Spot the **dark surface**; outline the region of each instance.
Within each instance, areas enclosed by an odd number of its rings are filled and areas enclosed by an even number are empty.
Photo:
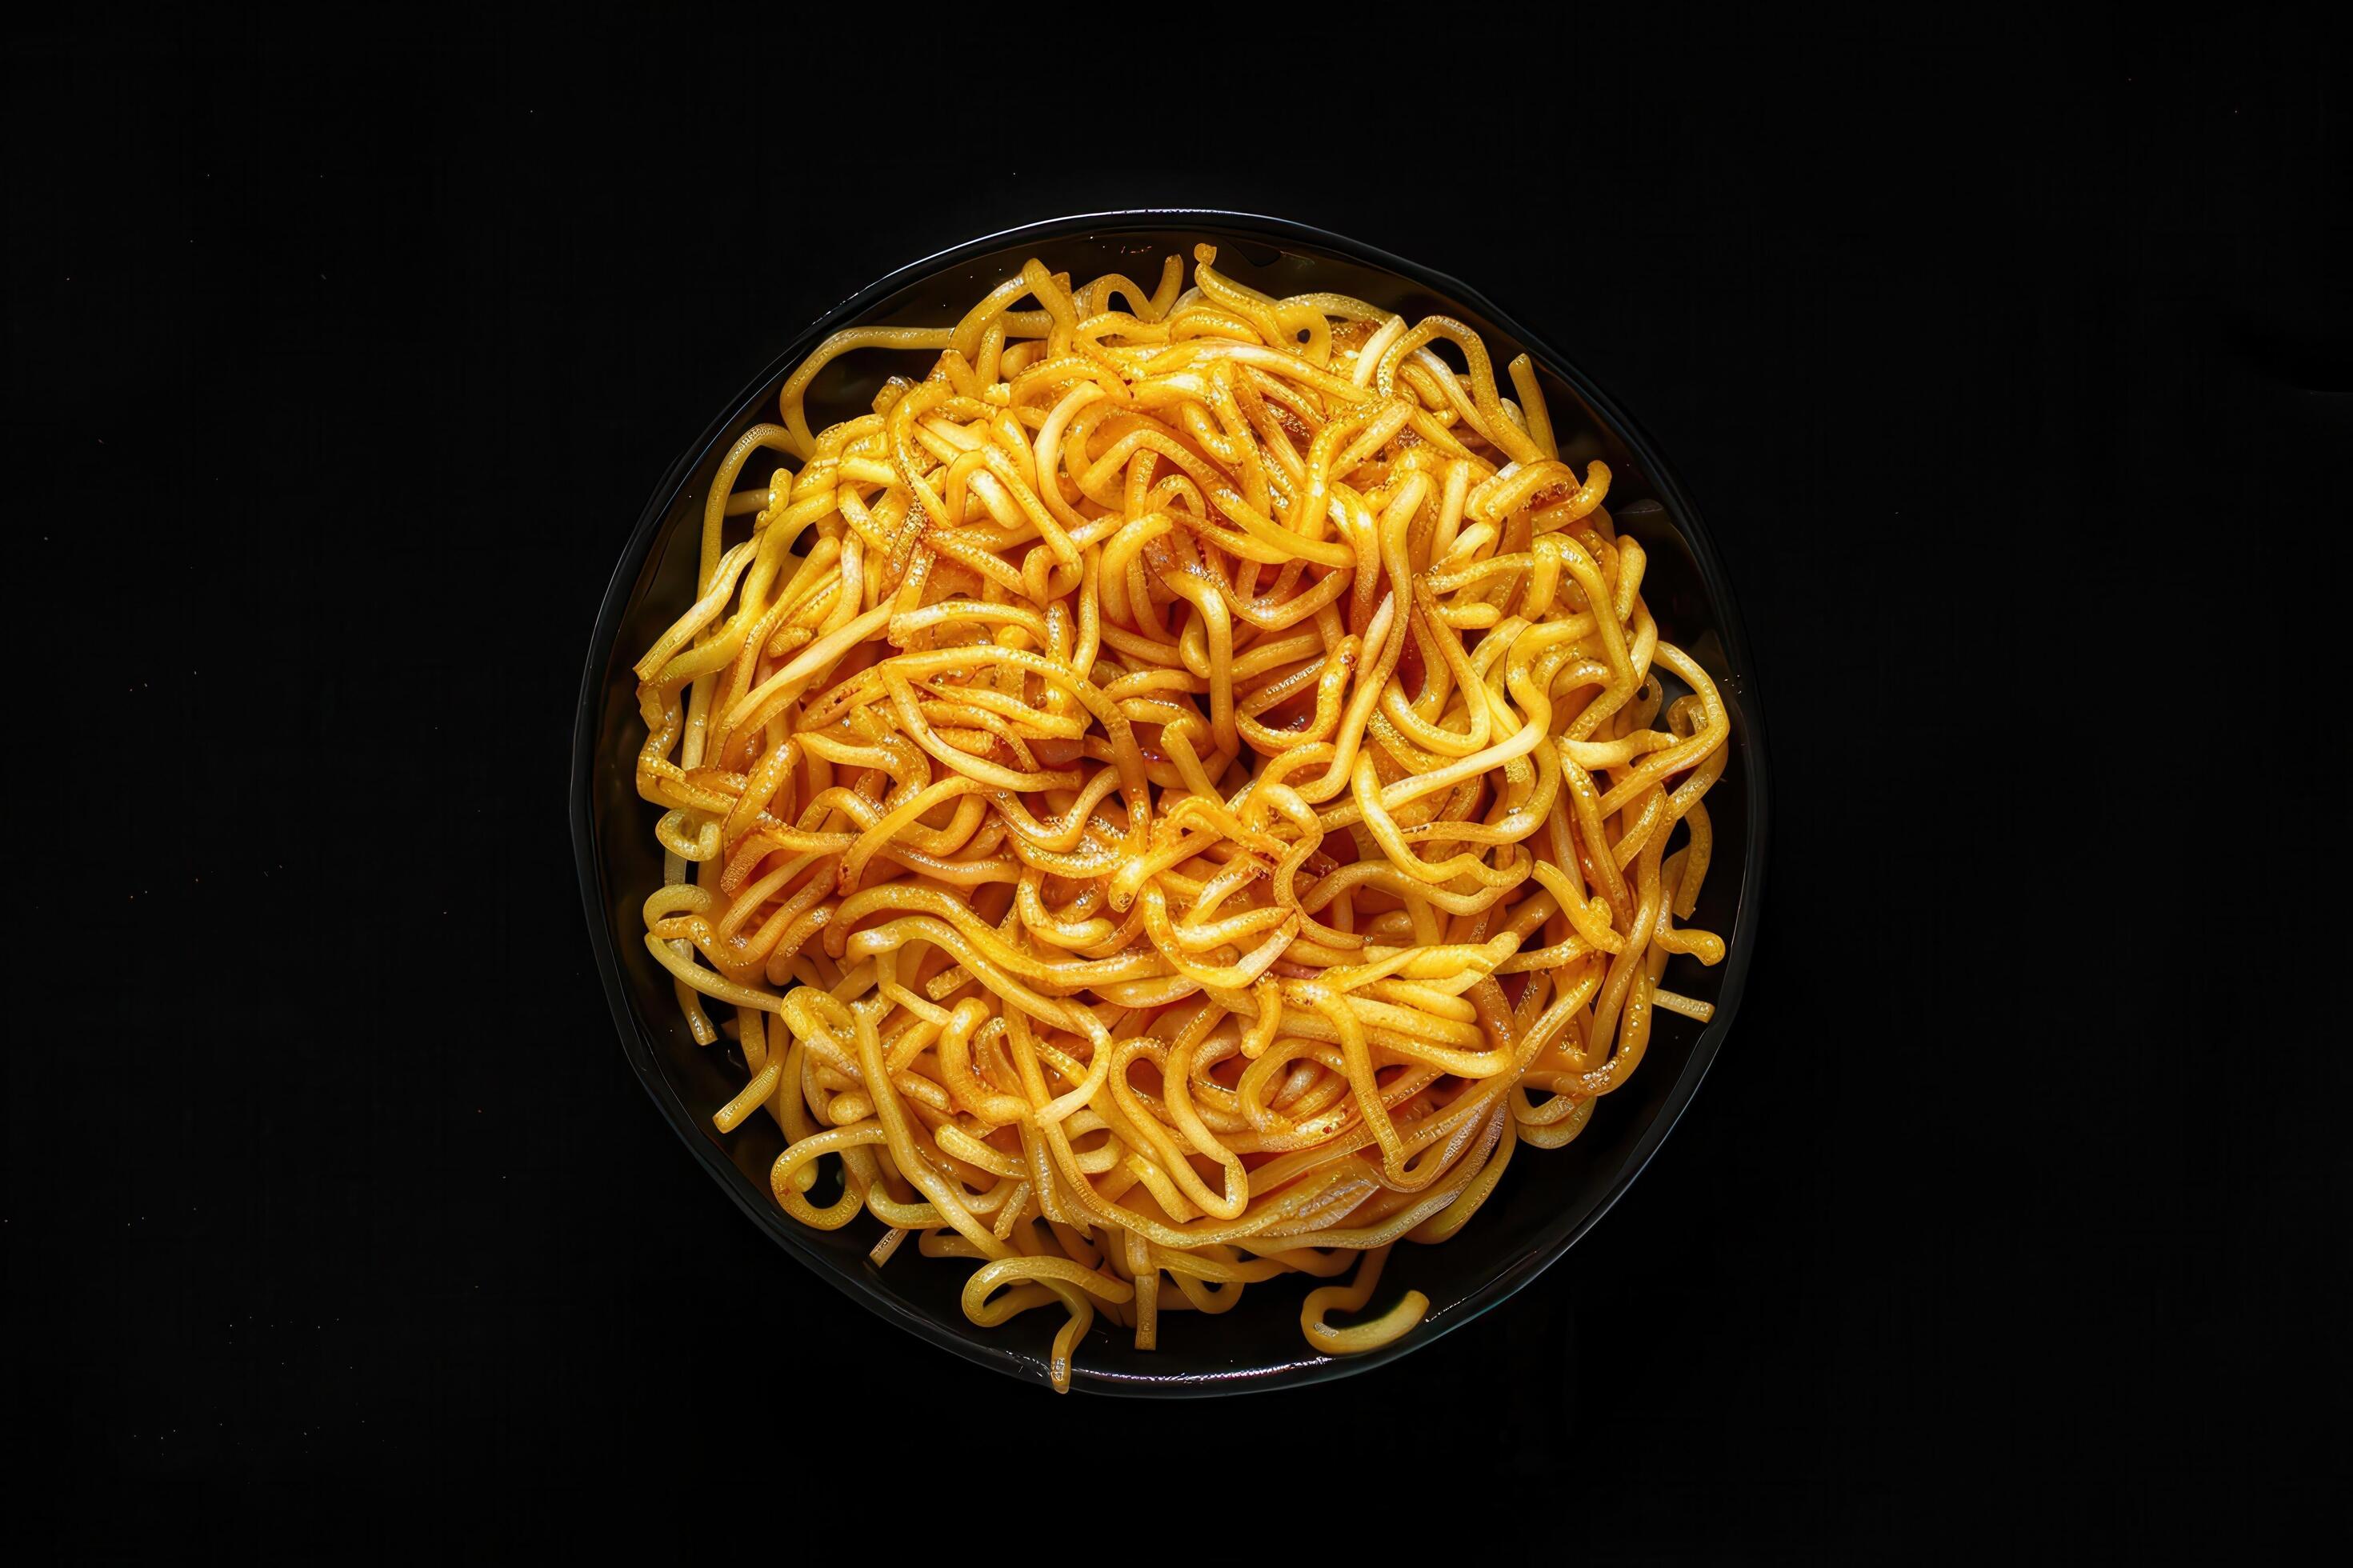
[[[96,11],[7,25],[8,391],[26,922],[14,956],[5,1204],[13,1542],[41,1555],[123,1554],[150,1532],[188,1553],[553,1548],[649,1532],[669,1552],[800,1552],[833,1521],[952,1549],[968,1519],[1071,1519],[1074,1551],[1226,1541],[1271,1508],[1282,1551],[1361,1551],[1394,1512],[1482,1545],[1515,1525],[1567,1552],[1707,1558],[2190,1548],[2278,1556],[2346,1475],[2342,1079],[2338,596],[2349,388],[2345,100],[2324,41],[2227,16],[2190,31],[2073,37],[1981,18],[1794,33],[1789,16],[1638,41],[1580,12],[1522,36],[1482,16],[1469,48],[1268,38],[1089,99],[1092,141],[1001,105],[949,117],[984,46],[892,12],[854,42],[717,26],[678,41],[587,13],[478,13],[455,28],[414,18],[328,38],[220,11],[158,28]],[[1163,1408],[1031,1391],[940,1354],[848,1305],[744,1220],[661,1123],[618,1055],[582,922],[562,801],[578,668],[603,583],[649,488],[717,407],[813,317],[893,266],[1012,222],[1124,204],[1259,208],[1331,227],[1470,280],[1615,394],[1674,457],[1737,585],[1773,717],[1773,880],[1743,1014],[1702,1093],[1632,1192],[1538,1285],[1425,1352],[1333,1386]],[[1316,66],[1360,82],[1347,93],[1226,110],[1215,88]]]
[[[1769,809],[1763,705],[1735,595],[1697,509],[1629,415],[1475,289],[1336,235],[1263,216],[1199,212],[1091,214],[980,238],[880,279],[807,328],[692,443],[656,489],[628,542],[596,622],[577,709],[569,804],[590,938],[625,1051],[649,1094],[705,1168],[764,1231],[859,1303],[948,1351],[1038,1385],[1050,1386],[1051,1324],[1027,1334],[975,1327],[960,1309],[964,1268],[874,1268],[866,1257],[885,1228],[869,1217],[828,1234],[809,1231],[776,1207],[770,1181],[784,1134],[764,1116],[721,1136],[712,1121],[749,1077],[739,1051],[697,1047],[677,1005],[673,977],[645,950],[643,906],[664,875],[654,808],[638,796],[634,767],[645,737],[632,664],[692,600],[706,502],[722,461],[745,430],[773,416],[778,392],[810,351],[844,325],[953,321],[1032,257],[1081,282],[1113,272],[1155,272],[1160,258],[1214,243],[1224,275],[1276,299],[1313,290],[1341,293],[1415,321],[1440,312],[1478,332],[1493,363],[1507,365],[1525,351],[1536,363],[1559,451],[1573,463],[1606,463],[1613,516],[1649,552],[1642,594],[1664,637],[1708,670],[1733,726],[1726,764],[1708,794],[1715,868],[1688,924],[1724,934],[1727,952],[1715,967],[1681,961],[1666,980],[1715,1007],[1707,1024],[1662,1014],[1637,1073],[1567,1149],[1507,1169],[1472,1226],[1433,1252],[1410,1247],[1365,1310],[1381,1312],[1412,1288],[1428,1304],[1415,1331],[1373,1354],[1325,1357],[1302,1342],[1300,1304],[1315,1281],[1305,1277],[1255,1287],[1207,1331],[1166,1333],[1150,1352],[1104,1320],[1072,1354],[1072,1383],[1092,1393],[1199,1397],[1271,1390],[1364,1373],[1431,1343],[1506,1299],[1576,1242],[1623,1194],[1689,1103],[1736,1019],[1763,908]],[[886,354],[836,360],[805,389],[816,429],[869,406],[892,367]]]

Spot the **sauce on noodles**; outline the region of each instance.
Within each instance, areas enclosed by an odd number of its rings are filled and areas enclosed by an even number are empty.
[[[976,1325],[1058,1308],[1050,1369],[1057,1388],[1098,1314],[1155,1346],[1166,1311],[1227,1312],[1251,1284],[1295,1272],[1337,1280],[1306,1295],[1302,1332],[1323,1353],[1358,1354],[1410,1332],[1429,1308],[1419,1291],[1362,1319],[1396,1242],[1441,1243],[1473,1218],[1521,1145],[1560,1147],[1641,1062],[1658,1008],[1706,1018],[1710,1005],[1661,988],[1671,959],[1720,960],[1719,938],[1687,927],[1711,857],[1704,795],[1725,763],[1728,717],[1705,671],[1662,637],[1641,595],[1645,552],[1610,520],[1606,466],[1561,460],[1531,362],[1512,361],[1507,398],[1478,336],[1444,316],[1413,322],[1337,294],[1270,298],[1221,275],[1201,245],[1189,288],[1174,256],[1153,288],[1114,274],[1077,286],[1033,259],[950,326],[850,328],[825,341],[723,461],[703,515],[696,600],[635,667],[647,736],[635,773],[668,855],[644,921],[697,1042],[735,1037],[750,1076],[716,1126],[772,1116],[788,1142],[771,1175],[776,1200],[801,1223],[828,1230],[873,1215],[880,1267],[903,1245],[970,1268],[962,1307]],[[865,348],[933,355],[923,380],[891,377],[861,416],[812,431],[802,402],[828,363]],[[761,453],[780,458],[765,486],[736,487]]]

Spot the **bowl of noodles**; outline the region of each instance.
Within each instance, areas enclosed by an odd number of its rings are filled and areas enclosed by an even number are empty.
[[[976,239],[881,279],[800,332],[659,481],[628,541],[597,618],[579,699],[570,808],[592,943],[628,1063],[697,1159],[768,1235],[848,1296],[951,1352],[1054,1389],[1198,1395],[1276,1387],[1374,1366],[1471,1321],[1557,1259],[1628,1187],[1697,1089],[1737,1006],[1760,900],[1767,803],[1757,694],[1729,587],[1697,513],[1652,445],[1598,387],[1467,287],[1338,236],[1262,216],[1190,211],[1085,215]]]

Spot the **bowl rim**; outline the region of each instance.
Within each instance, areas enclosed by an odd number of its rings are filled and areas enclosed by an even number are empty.
[[[1514,1296],[1580,1241],[1621,1199],[1687,1110],[1736,1016],[1763,913],[1769,787],[1758,673],[1725,570],[1704,522],[1657,441],[1571,361],[1474,289],[1451,276],[1319,226],[1259,214],[1205,207],[1146,207],[1054,216],[976,237],[895,268],[819,314],[744,385],[659,479],[624,546],[602,597],[591,635],[575,715],[568,807],[581,895],[593,951],[626,1058],[675,1133],[755,1225],[819,1278],[882,1319],[970,1362],[1029,1384],[1042,1384],[1041,1364],[1008,1344],[975,1342],[928,1315],[840,1270],[721,1152],[663,1079],[646,1026],[631,1004],[606,911],[607,901],[595,828],[596,729],[605,675],[631,592],[680,486],[752,402],[795,367],[819,341],[900,289],[977,258],[1021,244],[1104,234],[1199,226],[1205,237],[1304,246],[1377,268],[1477,310],[1576,392],[1634,457],[1697,565],[1727,668],[1738,675],[1747,823],[1741,881],[1715,1009],[1656,1115],[1591,1208],[1577,1222],[1499,1269],[1453,1304],[1441,1321],[1362,1356],[1332,1359],[1303,1347],[1299,1360],[1216,1373],[1136,1376],[1073,1366],[1071,1388],[1123,1396],[1202,1397],[1273,1390],[1356,1375],[1436,1342]]]

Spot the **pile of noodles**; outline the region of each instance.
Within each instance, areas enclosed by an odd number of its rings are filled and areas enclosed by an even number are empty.
[[[1360,1322],[1394,1242],[1440,1243],[1472,1218],[1521,1143],[1562,1146],[1641,1062],[1657,1008],[1706,1018],[1709,1005],[1660,988],[1671,956],[1717,963],[1720,939],[1685,928],[1711,858],[1704,795],[1725,763],[1728,717],[1705,671],[1661,636],[1641,595],[1646,556],[1603,508],[1609,473],[1561,461],[1529,360],[1513,361],[1506,399],[1478,336],[1444,316],[1413,322],[1337,294],[1270,298],[1220,275],[1203,245],[1189,289],[1173,256],[1155,289],[1113,275],[1076,288],[1033,259],[950,327],[857,327],[827,339],[722,463],[704,512],[696,600],[635,666],[648,735],[635,773],[668,853],[666,883],[644,902],[648,949],[670,972],[696,1040],[737,1039],[750,1076],[717,1127],[765,1111],[789,1142],[772,1172],[776,1201],[811,1227],[880,1219],[879,1267],[904,1243],[971,1267],[962,1306],[977,1325],[1059,1305],[1050,1373],[1066,1388],[1073,1348],[1102,1313],[1154,1347],[1164,1311],[1227,1312],[1249,1285],[1293,1271],[1354,1281],[1309,1292],[1301,1322],[1317,1351],[1354,1354],[1408,1334],[1429,1308],[1419,1292]],[[813,433],[802,405],[813,377],[843,353],[880,347],[936,355],[924,380],[889,379],[865,415]],[[760,450],[784,456],[765,485],[735,486]]]

